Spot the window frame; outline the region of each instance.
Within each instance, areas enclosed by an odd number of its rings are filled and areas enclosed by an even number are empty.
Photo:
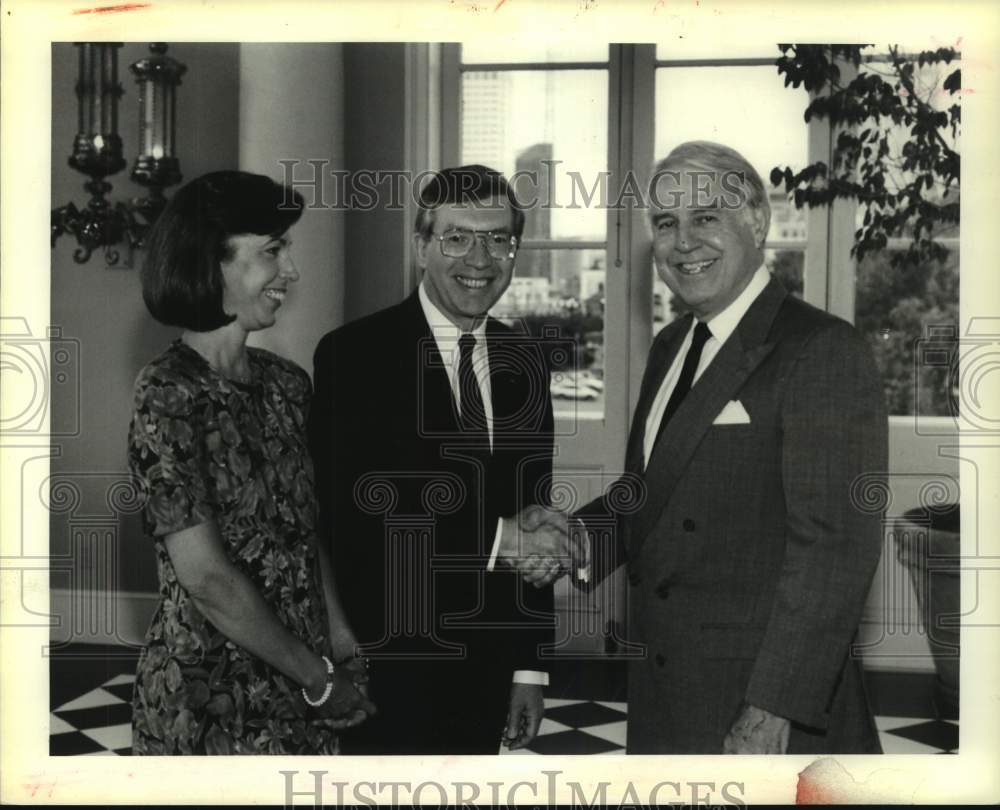
[[[464,72],[495,71],[606,69],[608,73],[608,168],[611,184],[622,182],[626,172],[632,171],[642,184],[647,181],[654,161],[656,69],[665,68],[757,66],[774,64],[777,57],[738,58],[657,59],[654,44],[609,44],[608,62],[461,63],[461,44],[444,44],[440,46],[441,165],[456,165],[461,155],[461,81]],[[652,340],[653,291],[649,236],[642,211],[608,211],[606,244],[555,240],[525,240],[525,248],[607,248],[606,306],[605,313],[606,399],[604,419],[592,426],[580,419],[576,434],[593,448],[619,453],[627,434],[629,414],[634,410],[647,353]],[[848,249],[853,242],[854,208],[850,203],[807,211],[809,238],[805,244],[788,240],[770,240],[769,249],[805,249],[804,300],[853,321],[853,292],[854,264]],[[829,160],[834,140],[828,122],[815,119],[808,123],[808,161]],[[601,426],[600,439],[589,427]]]
[[[592,458],[621,459],[648,345],[632,346],[633,322],[637,316],[641,318],[641,303],[636,311],[630,257],[625,255],[628,243],[611,236],[634,226],[629,217],[608,209],[605,240],[525,239],[521,246],[527,249],[605,249],[606,255],[604,334],[605,375],[605,396],[604,413],[600,418],[566,414],[565,410],[556,413],[556,432],[560,437],[558,462],[563,466],[578,467],[592,464]],[[441,44],[441,165],[457,165],[461,160],[461,75],[466,72],[503,71],[603,70],[608,75],[608,159],[609,183],[613,189],[623,172],[622,129],[629,129],[617,116],[616,110],[624,107],[618,100],[632,88],[621,77],[625,50],[634,46],[609,45],[608,61],[500,63],[461,63],[461,44]],[[652,297],[648,299],[651,329]],[[613,331],[606,328],[609,322],[617,325]]]
[[[641,184],[647,180],[654,161],[656,71],[660,69],[702,67],[707,68],[773,65],[778,57],[701,58],[657,59],[655,44],[609,44],[608,62],[461,63],[461,44],[454,43],[435,46],[439,54],[439,107],[440,165],[456,165],[461,155],[461,78],[464,71],[496,71],[606,69],[608,73],[608,170],[610,183],[622,183],[626,172],[633,172]],[[653,291],[649,236],[642,212],[608,211],[606,244],[553,239],[524,241],[525,248],[591,249],[607,247],[605,324],[606,398],[604,420],[578,419],[574,435],[590,448],[586,455],[617,459],[625,442],[653,332]],[[766,247],[776,250],[804,250],[803,300],[854,324],[856,264],[850,253],[854,241],[856,202],[839,199],[829,206],[807,209],[808,241],[770,239]],[[839,131],[822,118],[807,122],[807,161],[830,163]],[[849,81],[858,71],[851,63],[840,62],[841,76]],[[950,247],[959,247],[958,237],[941,240]],[[866,62],[882,61],[881,55],[867,55]],[[890,240],[889,247],[905,244],[905,240]]]

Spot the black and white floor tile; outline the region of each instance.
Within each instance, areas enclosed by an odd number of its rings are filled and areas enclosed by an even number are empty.
[[[134,680],[135,658],[117,654],[110,659],[83,655],[54,656],[51,667],[50,755],[129,755],[131,750],[130,701]],[[583,663],[552,671],[552,684],[546,692],[559,697],[546,697],[546,715],[537,738],[529,748],[502,754],[524,756],[558,754],[624,754],[627,722],[623,670],[613,665]],[[956,753],[959,743],[958,719],[946,711],[941,713],[933,702],[933,675],[902,673],[870,673],[869,686],[882,746],[886,754]],[[573,696],[582,694],[609,699],[584,699]]]
[[[50,715],[50,755],[83,755],[109,754],[128,755],[131,751],[131,708],[130,701],[135,675],[120,674],[103,684],[53,709]]]
[[[627,707],[626,702],[598,701],[545,698],[545,715],[537,737],[529,747],[515,751],[501,750],[500,754],[519,755],[560,754],[625,754]]]
[[[627,719],[627,703],[559,700],[546,699],[546,715],[536,739],[529,748],[507,753],[518,755],[533,754],[624,754]],[[958,721],[910,717],[876,716],[876,722],[884,754],[944,754],[957,752],[959,740]]]

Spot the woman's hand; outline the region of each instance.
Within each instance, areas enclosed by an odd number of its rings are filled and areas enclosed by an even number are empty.
[[[342,667],[350,676],[359,692],[366,698],[370,698],[368,685],[369,677],[369,663],[367,658],[350,655],[345,657],[337,662],[337,667]]]
[[[310,708],[315,715],[333,721],[334,728],[353,727],[377,712],[375,705],[367,698],[364,685],[368,679],[364,662],[359,659],[352,659],[345,663],[336,665],[334,669],[332,689],[330,697],[319,706]],[[325,671],[323,680],[306,689],[311,699],[316,700],[320,698],[326,687]]]
[[[332,696],[327,702],[331,706],[330,710],[333,717],[353,716],[359,710],[367,717],[375,714],[377,710],[375,706],[363,692],[364,685],[367,681],[367,675],[362,671],[359,675],[346,666],[336,668],[334,676],[334,687]]]
[[[349,674],[349,676],[356,685],[366,685],[369,679],[367,659],[351,656],[338,662],[336,666],[338,670]]]

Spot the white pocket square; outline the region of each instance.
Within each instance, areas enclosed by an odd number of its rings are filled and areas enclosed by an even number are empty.
[[[727,403],[714,420],[713,425],[725,425],[750,424],[751,420],[749,415],[742,404],[739,400],[732,400]]]

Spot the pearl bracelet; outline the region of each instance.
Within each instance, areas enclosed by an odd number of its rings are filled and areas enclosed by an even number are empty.
[[[301,690],[303,698],[308,705],[315,708],[324,704],[330,697],[333,691],[334,681],[333,683],[334,666],[330,659],[323,655],[322,658],[326,665],[327,671],[327,679],[324,691],[320,698],[314,701],[309,698],[306,688],[304,686]]]

